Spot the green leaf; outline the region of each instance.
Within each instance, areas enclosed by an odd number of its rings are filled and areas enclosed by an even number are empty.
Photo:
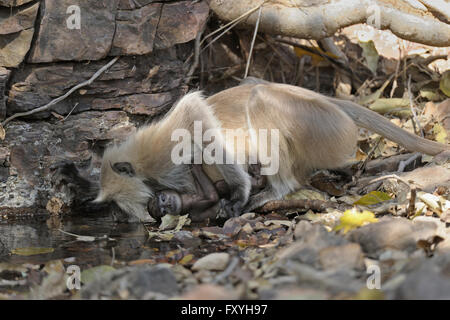
[[[376,74],[378,64],[379,56],[374,43],[372,40],[368,40],[370,41],[364,42],[360,41],[359,44],[362,49],[363,50],[362,55],[365,59],[367,67],[371,70],[374,75]]]
[[[449,97],[450,97],[450,70],[447,70],[442,76],[440,82],[439,87],[442,92]]]
[[[54,252],[54,250],[53,248],[33,247],[28,247],[26,248],[17,248],[12,250],[11,253],[17,255],[24,256],[28,256],[41,254],[45,254]]]
[[[399,116],[406,117],[411,115],[411,111],[409,107],[410,102],[409,99],[397,98],[380,98],[370,105],[369,108],[374,111],[381,114],[390,113],[394,114]]]
[[[354,205],[363,205],[365,206],[377,204],[392,199],[388,194],[380,191],[373,191],[369,193],[361,197],[361,198],[354,202]]]

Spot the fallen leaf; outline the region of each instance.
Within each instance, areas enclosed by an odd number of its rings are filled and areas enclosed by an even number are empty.
[[[351,230],[369,223],[376,222],[379,221],[372,212],[365,210],[363,212],[359,212],[356,208],[355,208],[344,211],[346,212],[341,216],[339,224],[332,230],[337,231],[343,229],[344,234]]]
[[[45,254],[54,252],[54,248],[34,247],[28,247],[24,248],[17,248],[12,250],[11,253],[17,255],[24,256],[28,256],[41,254]]]
[[[363,196],[358,200],[353,203],[355,205],[363,205],[365,206],[377,204],[392,199],[388,194],[380,191],[373,191]]]
[[[438,142],[445,144],[447,143],[447,133],[443,126],[438,123],[436,123],[433,127],[433,133],[435,136],[435,140]]]
[[[185,265],[192,261],[194,257],[193,254],[189,254],[185,256],[180,260],[178,262],[179,264],[184,265]]]
[[[447,70],[447,71],[443,73],[440,82],[439,87],[442,92],[449,97],[450,97],[450,70]]]
[[[362,49],[363,50],[362,55],[365,59],[366,63],[366,65],[369,69],[375,76],[377,69],[378,65],[379,55],[376,49],[374,42],[370,40],[366,42],[360,41],[359,44]]]

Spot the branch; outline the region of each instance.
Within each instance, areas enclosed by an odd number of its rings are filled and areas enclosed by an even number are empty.
[[[113,58],[110,62],[97,71],[91,78],[73,87],[65,94],[53,100],[45,105],[29,111],[21,113],[17,113],[8,118],[2,122],[3,127],[12,120],[16,118],[31,115],[39,112],[48,110],[49,108],[70,96],[73,92],[81,88],[91,84],[103,73],[113,65],[120,57],[118,56]]]
[[[450,45],[450,25],[438,20],[429,12],[415,8],[402,1],[389,4],[381,0],[342,0],[324,3],[318,5],[304,6],[294,5],[300,1],[275,0],[210,0],[210,7],[219,18],[225,21],[230,21],[240,16],[254,6],[263,4],[259,28],[263,32],[305,39],[314,39],[318,40],[332,36],[341,28],[360,23],[371,23],[374,17],[374,10],[379,13],[379,29],[389,29],[400,38],[429,45],[445,47]],[[242,20],[242,25],[249,27],[255,27],[258,14],[254,12],[246,19]]]
[[[268,213],[273,211],[293,209],[309,210],[310,209],[314,211],[324,211],[328,208],[332,208],[342,210],[351,208],[353,207],[345,204],[339,204],[335,202],[328,201],[314,200],[294,200],[278,200],[270,201],[265,204],[260,208],[256,211],[263,213]]]

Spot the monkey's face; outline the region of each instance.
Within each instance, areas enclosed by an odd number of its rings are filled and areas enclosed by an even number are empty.
[[[151,199],[148,203],[148,211],[152,217],[158,220],[162,217],[167,214],[173,215],[177,215],[181,214],[182,208],[182,200],[178,192],[171,190],[166,190],[160,192],[156,194],[156,199]]]
[[[147,203],[149,198],[153,196],[152,190],[144,183],[144,179],[139,176],[135,169],[135,166],[124,157],[125,153],[117,147],[113,147],[105,152],[102,162],[100,182],[100,191],[98,196],[93,202],[104,202],[113,201],[125,212],[130,215],[129,221],[147,221],[152,220],[147,211]]]

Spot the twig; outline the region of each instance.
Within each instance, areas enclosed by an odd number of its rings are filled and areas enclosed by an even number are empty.
[[[383,140],[384,140],[383,137],[380,137],[377,142],[367,155],[366,159],[363,162],[358,168],[358,170],[355,175],[357,179],[358,178],[362,175],[368,162],[371,158],[373,154]]]
[[[415,210],[416,192],[416,188],[414,187],[412,188],[411,189],[409,203],[407,210],[407,214],[406,217],[408,218],[414,215],[415,214]]]
[[[397,171],[399,172],[403,172],[407,166],[421,156],[421,153],[414,153],[411,157],[406,160],[402,161],[400,161]]]
[[[255,42],[257,33],[258,33],[259,25],[261,17],[262,7],[260,6],[259,8],[258,15],[252,40],[248,58],[244,76],[244,80],[247,77],[250,65],[250,63]]]
[[[345,204],[339,204],[335,202],[318,200],[301,200],[293,199],[291,200],[278,200],[270,201],[265,204],[260,208],[256,211],[263,213],[268,213],[273,211],[282,210],[295,209],[319,211],[324,211],[328,208],[341,209],[347,209],[352,207]]]
[[[232,28],[232,27],[243,19],[257,10],[264,4],[264,2],[259,5],[251,9],[240,16],[221,27],[209,34],[205,36],[201,43],[202,44],[210,37],[221,31],[229,26],[231,26],[231,28],[229,28],[225,31],[227,31]]]
[[[412,95],[411,90],[411,74],[409,74],[408,81],[408,94],[410,102],[410,107],[413,117],[413,124],[414,122],[417,126],[419,130],[421,137],[424,137],[424,134],[421,126],[417,118],[417,113],[416,115],[415,109],[413,103]]]
[[[411,190],[411,186],[407,181],[400,177],[394,174],[390,174],[392,175],[381,176],[383,177],[376,178],[368,182],[364,187],[367,187],[367,186],[376,182],[377,182],[388,179],[395,179],[403,183]],[[358,191],[362,189],[363,187],[360,187]]]
[[[200,30],[197,35],[195,41],[194,57],[194,61],[187,75],[186,83],[188,83],[191,81],[193,73],[194,73],[197,68],[199,64],[200,54],[200,45],[201,47],[200,40],[203,33],[203,32],[204,31]]]
[[[77,101],[72,109],[67,115],[67,116],[62,119],[61,121],[65,121],[72,113],[79,104]]]
[[[16,118],[31,115],[43,111],[48,110],[52,106],[67,98],[69,96],[75,91],[90,84],[94,81],[104,72],[112,66],[121,56],[116,56],[118,57],[113,58],[110,62],[97,71],[91,78],[73,87],[65,94],[53,100],[45,105],[29,111],[28,112],[18,113],[15,114],[3,121],[2,125],[4,126],[12,120]]]

